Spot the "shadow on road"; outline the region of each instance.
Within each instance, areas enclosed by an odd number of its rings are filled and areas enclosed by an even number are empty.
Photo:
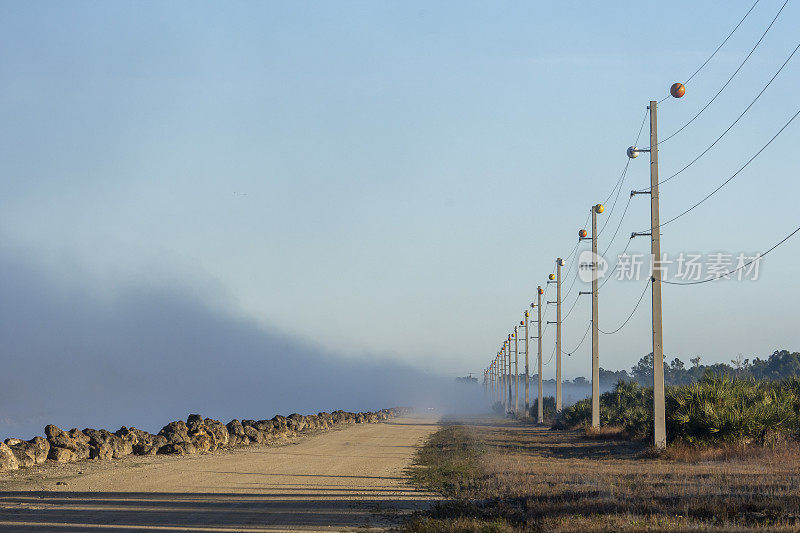
[[[294,529],[303,530],[342,530],[386,526],[396,523],[397,515],[429,506],[431,501],[415,499],[393,499],[389,496],[362,494],[360,490],[345,494],[305,494],[287,498],[286,494],[184,493],[151,493],[129,492],[98,493],[92,492],[0,492],[0,531],[81,531],[97,529],[116,531],[136,531],[146,527],[147,531],[253,531]]]

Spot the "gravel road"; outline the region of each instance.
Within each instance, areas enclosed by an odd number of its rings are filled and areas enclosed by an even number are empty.
[[[411,463],[416,448],[438,427],[432,419],[399,418],[386,423],[358,425],[308,436],[286,446],[245,448],[189,457],[128,457],[121,460],[38,467],[0,476],[0,531],[353,531],[375,531],[390,528],[411,511],[428,505],[436,496],[415,490],[407,482],[402,471]]]

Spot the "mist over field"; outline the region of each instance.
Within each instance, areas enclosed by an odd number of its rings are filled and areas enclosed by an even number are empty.
[[[411,367],[378,358],[346,358],[237,316],[190,286],[167,286],[142,281],[127,284],[110,292],[92,289],[92,279],[50,271],[23,255],[5,250],[0,259],[0,343],[4,360],[0,380],[0,439],[12,436],[27,438],[43,434],[43,426],[50,423],[65,427],[118,429],[122,424],[156,432],[165,424],[194,412],[226,422],[233,418],[261,419],[298,412],[305,414],[338,409],[362,411],[409,404],[422,409],[435,405],[438,412],[484,408],[479,386],[456,384],[452,378],[425,374]],[[313,329],[313,320],[325,320],[324,309],[316,310],[308,326]]]

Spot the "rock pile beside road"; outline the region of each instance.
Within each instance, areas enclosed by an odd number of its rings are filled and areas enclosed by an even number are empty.
[[[344,411],[322,412],[315,415],[292,414],[287,417],[277,415],[268,420],[232,420],[227,424],[195,414],[190,414],[186,421],[181,420],[170,422],[155,435],[133,427],[123,427],[113,433],[104,429],[64,430],[54,425],[46,425],[45,430],[46,439],[38,436],[28,441],[11,438],[0,444],[0,472],[39,465],[49,461],[64,463],[90,459],[101,460],[116,459],[129,455],[149,455],[162,454],[183,455],[200,454],[223,448],[254,445],[266,445],[280,443],[304,433],[334,428],[350,424],[377,423],[408,413],[406,408],[392,408],[378,411],[353,413]]]

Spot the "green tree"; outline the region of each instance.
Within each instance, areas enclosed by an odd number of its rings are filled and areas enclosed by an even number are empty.
[[[749,368],[751,375],[757,379],[762,379],[777,380],[800,375],[800,353],[797,352],[791,353],[787,350],[780,350],[774,352],[766,361],[759,358],[755,358]]]

